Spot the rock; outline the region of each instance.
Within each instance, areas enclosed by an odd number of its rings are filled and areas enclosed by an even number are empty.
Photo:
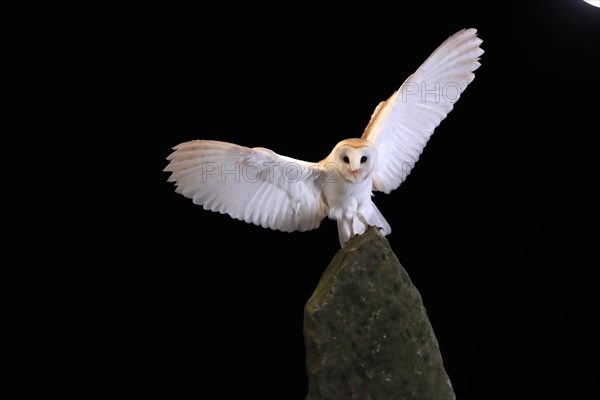
[[[390,247],[388,241],[379,235],[374,228],[355,238],[344,248],[339,250],[324,273],[313,294],[305,306],[304,321],[304,333],[307,356],[307,370],[309,385],[307,400],[406,400],[454,400],[455,396],[449,379],[444,368],[437,341],[419,293]]]

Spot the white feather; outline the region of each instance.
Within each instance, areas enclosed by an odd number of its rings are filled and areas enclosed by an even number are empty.
[[[466,87],[474,78],[473,71],[480,66],[478,60],[484,51],[479,47],[482,42],[476,35],[476,29],[464,29],[451,36],[439,46],[421,66],[403,84],[388,100],[379,104],[374,112],[362,138],[370,141],[375,144],[378,154],[378,161],[373,174],[373,189],[388,194],[403,182],[422,152],[433,131],[447,115]]]
[[[164,170],[172,173],[168,180],[176,184],[176,192],[192,199],[195,204],[201,205],[206,209],[231,215],[231,217],[268,228],[284,231],[303,231],[317,228],[322,220],[327,214],[327,210],[320,196],[321,190],[318,185],[319,170],[318,165],[287,157],[282,157],[267,149],[261,148],[253,149],[225,142],[202,140],[183,143],[175,147],[173,153],[167,158],[170,162]]]

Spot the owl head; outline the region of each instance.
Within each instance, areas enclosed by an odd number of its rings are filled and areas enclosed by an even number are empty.
[[[350,182],[360,182],[366,179],[370,174],[376,162],[377,154],[374,146],[370,141],[362,139],[346,139],[337,144],[329,157],[329,161],[334,162],[337,167],[340,176]]]

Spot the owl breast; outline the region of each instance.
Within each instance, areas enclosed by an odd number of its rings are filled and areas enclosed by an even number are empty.
[[[328,180],[324,182],[322,187],[324,199],[329,208],[328,215],[330,219],[339,220],[343,218],[352,218],[362,209],[371,204],[372,186],[372,178],[368,177],[362,181],[358,182],[350,182],[344,179],[339,174],[330,176]]]

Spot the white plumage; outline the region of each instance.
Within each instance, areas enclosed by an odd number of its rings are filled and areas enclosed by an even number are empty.
[[[340,243],[343,247],[354,235],[361,234],[370,226],[378,227],[383,235],[390,234],[391,228],[371,199],[373,191],[389,193],[402,183],[414,165],[434,130],[447,115],[466,87],[474,78],[473,71],[480,66],[478,59],[483,53],[475,29],[463,29],[445,40],[390,98],[377,106],[361,138],[341,140],[323,161],[312,163],[279,155],[265,148],[249,148],[219,141],[199,140],[182,143],[175,147],[165,171],[170,172],[169,182],[175,182],[177,192],[189,198],[206,209],[229,214],[231,217],[268,228],[284,231],[304,231],[317,228],[326,216],[337,221]]]

